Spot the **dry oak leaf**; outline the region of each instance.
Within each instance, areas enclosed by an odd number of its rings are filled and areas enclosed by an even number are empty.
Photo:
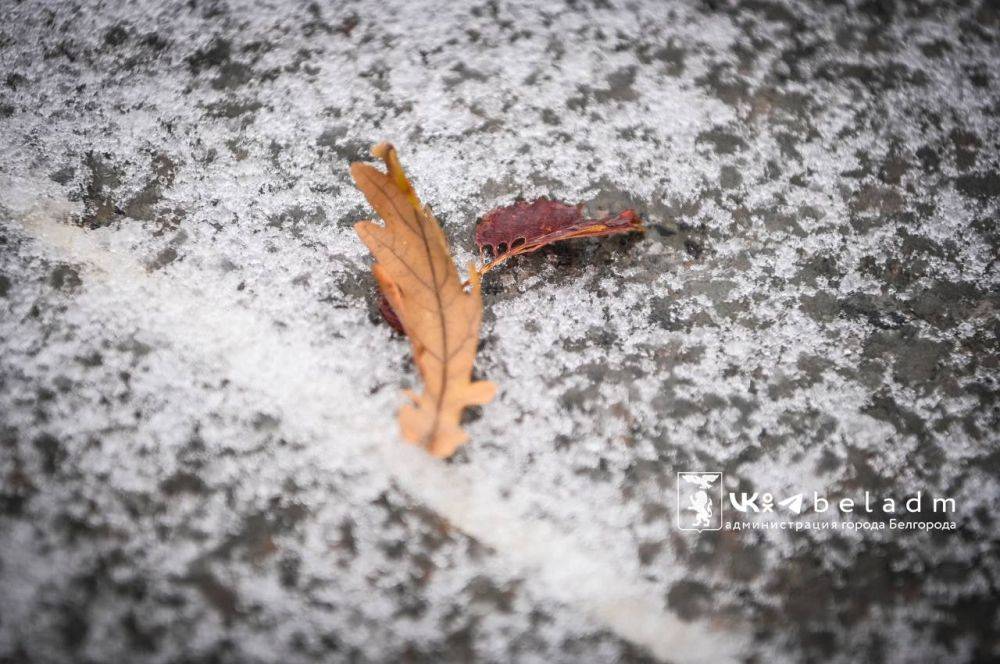
[[[399,420],[403,437],[441,458],[449,457],[469,436],[460,426],[461,414],[466,407],[488,403],[495,395],[495,385],[488,381],[472,381],[472,373],[482,313],[479,274],[470,263],[470,291],[466,292],[450,253],[443,231],[429,209],[420,202],[401,168],[394,146],[382,142],[373,149],[372,154],[385,163],[387,173],[363,163],[351,164],[351,175],[385,225],[363,220],[355,225],[355,230],[376,259],[373,272],[382,293],[397,316],[404,332],[411,341],[414,361],[424,381],[424,392],[419,395],[407,390],[411,402],[400,409]]]
[[[575,238],[608,236],[645,230],[640,219],[633,209],[625,210],[616,216],[599,219],[585,219],[581,207],[540,198],[530,202],[521,201],[508,206],[495,209],[486,214],[476,227],[475,237],[477,246],[481,253],[488,247],[494,257],[479,270],[480,275],[516,255],[534,252],[551,243]]]

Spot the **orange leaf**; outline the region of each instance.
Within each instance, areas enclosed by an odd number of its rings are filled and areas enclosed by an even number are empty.
[[[485,215],[476,228],[476,243],[480,251],[489,248],[494,257],[479,270],[481,275],[516,255],[533,252],[555,242],[582,237],[599,237],[645,230],[634,210],[626,210],[615,217],[608,217],[600,219],[585,219],[580,207],[541,198],[531,202],[518,202],[508,206],[495,209]]]
[[[363,163],[352,163],[351,173],[355,183],[384,222],[384,226],[366,221],[355,224],[355,230],[377,260],[372,270],[382,293],[397,316],[412,345],[414,361],[424,381],[424,392],[419,395],[407,391],[412,402],[401,409],[399,419],[404,438],[425,448],[433,455],[442,458],[450,457],[457,447],[469,439],[460,426],[461,413],[466,407],[488,403],[494,396],[495,384],[471,379],[482,312],[479,275],[470,263],[470,292],[465,291],[450,253],[442,230],[428,208],[421,203],[402,170],[394,147],[386,142],[373,148],[373,155],[385,162],[387,173]]]

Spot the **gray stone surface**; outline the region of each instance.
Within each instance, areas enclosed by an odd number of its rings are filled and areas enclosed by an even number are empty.
[[[955,3],[530,3],[24,2],[0,8],[0,662],[772,661],[883,662],[996,661],[998,642],[1000,452],[998,247],[1000,200],[1000,5],[991,0]],[[646,236],[569,244],[520,259],[488,276],[479,374],[499,384],[499,398],[470,417],[471,443],[446,464],[398,441],[393,413],[415,381],[406,344],[377,319],[368,256],[350,227],[369,213],[346,168],[383,138],[394,142],[422,197],[436,209],[461,261],[471,260],[475,217],[514,198],[547,195],[611,211],[633,205],[650,223]],[[843,529],[880,518],[807,512],[793,521],[839,528],[679,531],[675,472],[722,469],[727,491],[956,498],[955,531]],[[908,519],[942,521],[926,511]]]

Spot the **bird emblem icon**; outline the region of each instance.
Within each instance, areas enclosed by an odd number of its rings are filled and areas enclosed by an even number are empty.
[[[679,472],[677,485],[678,527],[682,530],[719,530],[722,526],[722,472]]]

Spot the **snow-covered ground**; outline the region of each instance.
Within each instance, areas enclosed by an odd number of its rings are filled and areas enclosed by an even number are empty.
[[[1000,444],[1000,228],[1000,7],[878,2],[819,8],[817,3],[527,3],[24,2],[0,6],[0,610],[0,662],[611,661],[968,661],[998,656]],[[650,226],[645,236],[569,243],[517,260],[488,274],[478,375],[498,383],[499,397],[469,418],[470,444],[443,463],[400,441],[394,414],[416,377],[404,341],[378,319],[369,256],[350,226],[371,214],[346,169],[380,139],[393,141],[419,193],[442,221],[460,265],[476,257],[472,234],[477,217],[495,206],[543,195],[614,212],[633,206]],[[881,523],[869,516],[812,512],[811,497],[954,497],[956,530],[757,529],[694,533],[679,530],[677,471],[723,471],[724,491],[807,496],[799,523]],[[726,501],[725,519],[769,523],[777,514],[740,515]]]

